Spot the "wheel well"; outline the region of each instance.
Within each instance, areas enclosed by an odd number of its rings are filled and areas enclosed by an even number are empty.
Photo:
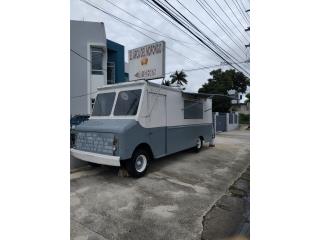
[[[133,153],[138,149],[144,149],[148,151],[150,155],[151,158],[155,157],[153,155],[153,153],[151,147],[146,143],[142,143],[138,145],[135,149]]]

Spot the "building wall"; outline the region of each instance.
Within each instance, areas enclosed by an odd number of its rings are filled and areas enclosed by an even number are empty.
[[[96,94],[88,94],[96,91],[97,85],[106,84],[106,74],[102,75],[91,75],[91,63],[87,60],[91,60],[90,45],[100,46],[106,50],[106,37],[105,28],[103,23],[93,22],[76,21],[70,20],[70,47],[71,48],[70,55],[70,111],[71,115],[84,114],[90,114],[91,108],[90,98],[94,98]],[[105,53],[105,63],[107,58],[107,53]],[[75,54],[72,50],[77,52]],[[106,63],[105,68],[106,70]]]
[[[239,128],[239,113],[235,112],[231,112],[233,113],[228,113],[227,116],[226,120],[227,122],[227,131],[229,131],[234,130]]]
[[[250,114],[250,103],[245,104],[243,103],[239,104],[232,105],[232,110],[235,111],[236,111],[243,114]]]
[[[108,58],[108,62],[114,62],[115,66],[115,83],[125,82],[125,70],[124,51],[124,46],[120,44],[114,42],[108,39],[107,40]]]
[[[230,113],[212,113],[212,115],[214,119],[213,121],[215,122],[215,132],[224,131],[231,131],[239,128],[239,113],[237,112],[234,112]]]

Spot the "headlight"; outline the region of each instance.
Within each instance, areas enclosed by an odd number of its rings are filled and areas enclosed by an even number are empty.
[[[113,154],[115,154],[116,149],[117,151],[118,144],[118,140],[114,135],[112,146]]]

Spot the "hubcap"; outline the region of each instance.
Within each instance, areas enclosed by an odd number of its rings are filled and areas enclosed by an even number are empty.
[[[198,138],[197,141],[197,148],[200,149],[201,147],[201,139]]]
[[[139,155],[136,159],[135,163],[135,167],[138,172],[142,172],[146,169],[147,163],[147,159],[145,155]]]

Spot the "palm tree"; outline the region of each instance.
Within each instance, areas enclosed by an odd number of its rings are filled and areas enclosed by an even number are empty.
[[[171,84],[170,80],[163,80],[161,84],[167,86],[171,86]]]
[[[175,73],[170,75],[171,79],[171,84],[177,83],[176,84],[180,86],[181,86],[185,84],[187,84],[187,82],[188,82],[186,78],[187,76],[183,70],[179,71],[175,71]]]

